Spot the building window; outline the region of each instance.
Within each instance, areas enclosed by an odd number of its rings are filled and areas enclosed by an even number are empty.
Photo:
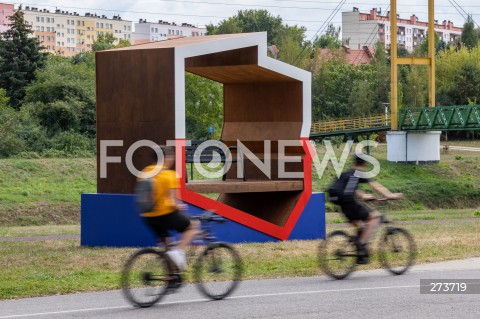
[[[87,35],[87,39],[90,39],[90,35]]]
[[[40,26],[36,26],[36,31],[40,31]]]
[[[47,17],[46,22],[49,23],[50,23],[50,18]]]
[[[44,17],[41,17],[41,22],[44,22]]]
[[[82,26],[85,26],[85,21],[82,21]]]
[[[44,41],[45,39],[45,37],[43,36],[41,36],[41,40]]]
[[[42,25],[41,27],[41,31],[44,31],[44,27]]]
[[[131,37],[131,35],[130,34],[127,35],[128,37],[129,40]]]
[[[67,25],[71,24],[70,23],[70,20],[68,18],[67,20]]]
[[[54,18],[51,18],[51,22],[54,23],[55,22]]]
[[[50,27],[47,27],[47,32],[50,32]]]
[[[77,20],[77,26],[81,26],[81,21]]]
[[[40,22],[40,17],[36,17],[36,22]]]
[[[47,36],[47,41],[50,42],[50,36]]]
[[[128,31],[131,31],[131,26],[128,26]]]
[[[176,29],[176,35],[179,35],[180,34],[178,29],[177,31]]]
[[[104,28],[104,24],[102,23],[100,23],[100,28]]]
[[[99,23],[97,21],[96,23],[96,27],[98,28],[99,27]]]
[[[70,38],[67,38],[67,44],[70,43]]]

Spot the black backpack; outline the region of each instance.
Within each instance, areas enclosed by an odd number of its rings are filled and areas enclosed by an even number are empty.
[[[342,202],[344,198],[344,187],[345,187],[344,183],[345,182],[340,179],[339,179],[328,188],[327,192],[329,196],[328,200],[332,203],[334,204],[338,204]]]
[[[154,211],[156,205],[156,201],[154,199],[154,183],[153,176],[149,178],[140,178],[137,182],[135,188],[135,202],[138,210],[140,214],[142,214]]]

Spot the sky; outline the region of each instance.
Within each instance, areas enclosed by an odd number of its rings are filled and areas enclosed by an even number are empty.
[[[0,0],[0,2],[12,3],[16,5],[31,6],[53,10],[57,7],[63,10],[74,11],[84,14],[86,12],[104,14],[110,17],[118,14],[125,20],[130,20],[137,22],[141,18],[154,22],[160,20],[179,23],[185,22],[202,27],[210,23],[216,24],[225,18],[235,15],[239,10],[250,9],[265,9],[274,15],[280,15],[285,23],[291,25],[298,25],[306,27],[308,41],[324,31],[329,22],[341,26],[341,12],[350,11],[355,7],[359,8],[361,12],[367,12],[374,7],[380,9],[384,13],[389,10],[390,0],[339,0],[335,1],[321,0],[218,0],[110,0],[25,0],[25,2],[15,2],[7,0]],[[462,26],[466,16],[465,12],[472,15],[474,20],[480,25],[480,0],[435,0],[435,18],[440,21],[447,20],[453,21],[455,25]],[[411,14],[416,14],[421,21],[427,21],[428,0],[397,0],[399,13],[401,18],[409,18]],[[457,10],[451,3],[457,3],[461,8],[457,7],[461,14]],[[334,9],[342,3],[337,13]]]

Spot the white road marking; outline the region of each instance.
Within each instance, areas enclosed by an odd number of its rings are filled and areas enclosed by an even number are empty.
[[[345,289],[322,290],[308,291],[289,292],[273,293],[261,294],[247,295],[235,296],[226,298],[232,300],[237,299],[241,299],[265,297],[269,297],[293,295],[300,295],[311,294],[328,293],[371,290],[392,289],[419,288],[421,285],[409,285],[407,286],[398,286],[376,287],[353,288]],[[116,306],[114,307],[88,308],[51,312],[36,313],[15,315],[1,316],[0,315],[0,319],[20,318],[50,315],[67,314],[72,313],[85,312],[109,310],[119,309],[126,308],[132,308],[132,306]],[[193,299],[191,300],[178,301],[170,302],[160,302],[159,305],[177,304],[190,303],[194,303],[208,301],[211,299]]]

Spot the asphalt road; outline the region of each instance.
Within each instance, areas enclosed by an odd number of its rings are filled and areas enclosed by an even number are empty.
[[[206,318],[211,319],[260,318],[399,318],[480,318],[480,294],[460,294],[440,295],[420,294],[420,279],[480,279],[480,258],[461,261],[456,261],[416,266],[407,274],[400,276],[392,276],[383,270],[359,271],[344,281],[334,281],[322,276],[316,277],[245,281],[229,299],[218,301],[206,301],[196,290],[194,286],[187,285],[176,293],[168,296],[159,304],[147,309],[135,309],[126,302],[119,291],[92,293],[14,300],[0,302],[0,319],[15,318],[32,318],[36,319],[53,318],[112,318],[116,319],[131,318]]]

